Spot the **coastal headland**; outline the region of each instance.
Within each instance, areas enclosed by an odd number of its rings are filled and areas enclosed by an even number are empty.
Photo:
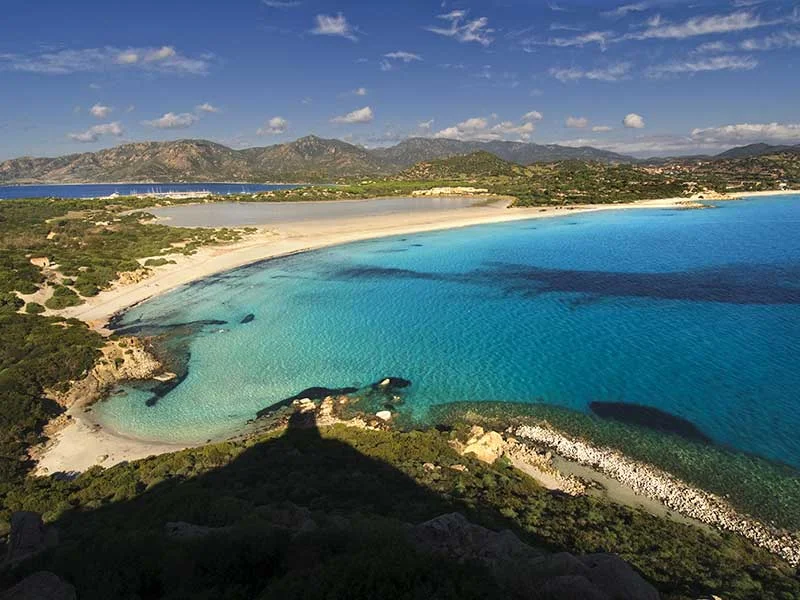
[[[560,208],[508,208],[507,202],[500,200],[451,211],[401,214],[292,223],[275,227],[265,227],[233,244],[202,248],[194,255],[177,257],[176,263],[157,267],[149,278],[128,285],[117,284],[81,305],[63,310],[61,314],[83,320],[103,332],[110,318],[129,307],[193,281],[262,260],[349,242],[428,231],[518,220],[555,217],[570,214],[609,210],[699,207],[683,197],[623,204],[583,205]],[[40,473],[77,472],[99,463],[104,466],[177,450],[184,446],[137,440],[100,427],[79,407],[70,408],[71,422],[57,434],[45,450],[38,467]],[[627,478],[623,483],[644,497],[662,503],[670,510],[708,524],[739,532],[794,564],[798,563],[798,551],[783,535],[760,523],[751,521],[733,511],[728,512],[727,505],[714,504],[709,511],[690,506],[690,511],[672,500],[676,495],[690,493],[705,499],[704,492],[685,486],[665,497],[663,487],[649,485],[643,480],[656,481],[654,473],[624,462],[624,457],[603,455],[608,462],[598,469],[614,477],[616,466],[623,465]],[[562,448],[550,438],[536,441],[555,449],[561,459],[597,467],[593,462],[571,454],[572,450],[590,454],[595,451],[581,441],[570,440]],[[539,473],[539,482],[559,488],[555,483],[565,476],[556,469]],[[719,200],[770,194],[732,194]],[[634,499],[630,504],[646,507],[645,501]],[[641,470],[638,476],[631,479],[630,473]]]

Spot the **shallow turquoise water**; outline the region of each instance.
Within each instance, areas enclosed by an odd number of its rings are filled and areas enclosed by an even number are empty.
[[[800,234],[800,197],[775,198],[723,203],[719,209],[702,211],[632,210],[491,225],[357,243],[261,263],[187,286],[128,311],[121,324],[168,324],[214,319],[228,324],[207,326],[191,339],[188,377],[151,407],[145,404],[151,393],[131,388],[94,408],[97,419],[117,431],[147,439],[198,441],[237,430],[259,410],[311,386],[361,386],[391,375],[414,381],[403,409],[423,420],[429,406],[454,401],[540,401],[586,412],[589,401],[618,401],[653,406],[692,422],[716,442],[800,467]],[[255,320],[242,325],[241,319],[252,312]]]

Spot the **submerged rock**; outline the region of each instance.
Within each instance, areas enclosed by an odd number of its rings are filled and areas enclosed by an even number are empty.
[[[683,418],[653,407],[619,402],[604,402],[596,401],[590,403],[590,408],[593,413],[601,418],[618,421],[623,423],[635,425],[664,433],[674,434],[689,440],[704,443],[712,443],[712,440],[691,422]]]
[[[372,385],[372,389],[377,389],[381,388],[386,389],[400,389],[405,388],[410,386],[412,382],[406,379],[397,377],[386,377],[379,382]]]
[[[348,395],[358,391],[358,389],[353,387],[334,388],[318,387],[310,387],[291,397],[280,401],[257,412],[256,418],[260,418],[269,415],[279,409],[292,405],[295,401],[304,399],[311,400],[321,400],[328,397]]]
[[[240,321],[240,324],[246,324],[252,322],[255,318],[255,314],[251,313],[247,315]]]

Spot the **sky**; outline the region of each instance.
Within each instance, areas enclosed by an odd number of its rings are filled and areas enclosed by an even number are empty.
[[[800,144],[800,0],[622,0],[466,0],[355,1],[351,0],[114,0],[0,0],[0,160],[21,156],[53,156],[90,151],[136,141],[200,138],[239,148],[283,143],[309,134],[340,139],[368,147],[388,146],[414,136],[587,145],[640,156],[710,153],[753,142]]]

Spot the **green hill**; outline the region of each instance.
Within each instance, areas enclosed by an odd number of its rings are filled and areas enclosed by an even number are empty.
[[[482,177],[513,177],[522,175],[525,171],[524,167],[502,159],[486,151],[478,151],[469,154],[423,162],[417,164],[399,174],[396,178],[411,180],[458,180],[462,179],[471,180]]]

